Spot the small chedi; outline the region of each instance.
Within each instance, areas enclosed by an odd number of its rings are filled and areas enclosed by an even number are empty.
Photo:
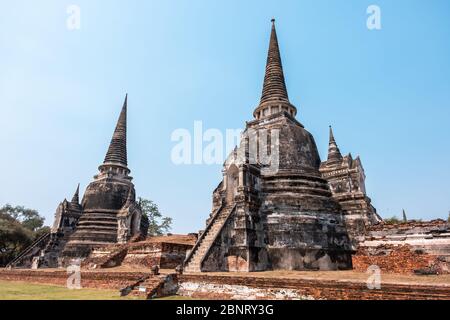
[[[351,255],[354,249],[350,236],[364,230],[364,226],[352,231],[353,225],[346,225],[352,218],[360,224],[375,223],[378,219],[364,191],[364,174],[359,159],[343,158],[332,152],[328,161],[322,163],[313,137],[296,118],[297,109],[289,100],[284,77],[274,20],[273,20],[261,100],[253,113],[255,119],[247,123],[240,146],[233,151],[224,164],[222,181],[213,193],[213,208],[205,230],[201,232],[197,242],[185,261],[185,271],[259,271],[271,269],[305,270],[325,270],[348,269],[352,267]],[[267,151],[269,162],[261,158],[261,149],[263,155]],[[346,183],[353,185],[352,189],[341,187]],[[345,178],[339,175],[343,169]]]
[[[141,233],[141,211],[136,200],[135,190],[127,163],[126,133],[127,97],[126,97],[110,144],[106,155],[103,164],[99,166],[99,172],[88,186],[80,204],[78,187],[71,201],[64,200],[58,207],[56,211],[54,224],[50,233],[40,238],[9,264],[10,266],[19,267],[55,267],[67,265],[74,259],[85,259],[91,252],[94,247],[117,243],[125,243],[132,237]]]
[[[327,180],[334,198],[338,201],[344,213],[345,223],[354,248],[356,249],[359,242],[364,240],[364,236],[367,231],[366,227],[379,224],[382,220],[371,203],[371,199],[366,195],[365,180],[365,175],[361,160],[359,156],[354,160],[351,154],[343,156],[340,151],[335,140],[332,128],[330,127],[328,156],[326,161],[322,162],[319,169],[323,178]]]

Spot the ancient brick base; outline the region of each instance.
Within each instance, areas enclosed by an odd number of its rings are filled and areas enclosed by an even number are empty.
[[[275,299],[291,300],[296,299],[354,300],[440,300],[450,300],[450,287],[440,286],[405,285],[397,284],[382,284],[381,289],[368,289],[366,283],[346,282],[331,280],[317,280],[270,278],[214,276],[199,275],[179,275],[180,295],[188,295],[194,298],[213,299],[250,299],[254,300]]]
[[[444,286],[383,283],[380,289],[368,289],[364,282],[315,279],[289,278],[232,276],[225,276],[198,274],[188,274],[184,275],[172,275],[170,286],[178,285],[178,290],[175,286],[173,291],[181,295],[186,295],[194,298],[213,299],[319,299],[352,300],[378,300],[385,299],[398,300],[421,299],[437,299],[450,300],[450,286]],[[107,272],[103,271],[82,272],[82,286],[88,288],[117,289],[119,294],[119,290],[137,282],[141,278],[151,276],[147,272]],[[0,280],[19,281],[60,285],[65,285],[67,280],[67,273],[63,271],[3,270],[0,274]]]
[[[388,273],[405,274],[412,274],[417,270],[429,268],[435,265],[439,265],[439,256],[427,254],[417,251],[412,250],[409,245],[398,246],[388,245],[384,245],[376,248],[376,252],[369,253],[367,248],[360,248],[354,256],[352,257],[354,270],[364,272],[371,266],[374,265],[378,266],[382,272]],[[444,274],[449,272],[442,267],[441,267],[441,272],[437,273]]]

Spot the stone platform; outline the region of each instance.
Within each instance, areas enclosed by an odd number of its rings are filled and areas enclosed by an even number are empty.
[[[368,289],[366,283],[369,274],[352,271],[309,272],[305,271],[274,271],[251,273],[192,273],[180,275],[172,274],[172,270],[161,270],[162,275],[171,275],[177,286],[172,293],[199,299],[296,299],[365,300],[373,300],[390,299],[397,300],[420,299],[434,299],[450,300],[450,275],[430,276],[400,275],[382,274],[381,289]],[[136,270],[121,267],[104,270],[82,270],[81,281],[82,286],[88,288],[99,288],[119,290],[136,282],[145,277],[152,277],[148,269]],[[0,280],[15,281],[26,281],[32,283],[43,283],[65,286],[67,279],[67,272],[63,269],[57,269],[35,270],[24,269],[20,270],[0,270]]]

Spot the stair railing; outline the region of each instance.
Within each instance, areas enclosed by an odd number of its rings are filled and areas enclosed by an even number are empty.
[[[189,261],[190,260],[204,238],[209,230],[212,226],[216,220],[217,217],[221,211],[224,207],[224,201],[222,200],[220,207],[216,210],[207,226],[206,227],[204,231],[197,240],[194,246],[189,253],[183,263],[183,267],[186,266]]]
[[[235,203],[232,208],[230,210],[228,214],[225,218],[222,224],[218,230],[218,231],[212,240],[207,249],[205,252],[205,254],[201,259],[200,263],[200,267],[201,267],[209,251],[214,244],[218,236],[220,235],[221,231],[228,221],[232,214],[235,210],[237,205]]]
[[[36,240],[30,245],[25,249],[16,257],[7,264],[6,267],[7,268],[13,267],[17,262],[29,253],[30,253],[33,248],[34,250],[34,248],[48,237],[50,236],[50,233],[46,233],[40,237]]]

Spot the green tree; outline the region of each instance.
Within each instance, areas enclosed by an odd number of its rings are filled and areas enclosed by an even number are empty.
[[[17,206],[13,207],[9,203],[0,208],[0,266],[5,265],[16,256],[36,239],[45,233],[50,231],[49,227],[44,227],[44,218],[40,216],[36,210],[26,208],[22,206]]]
[[[32,231],[25,227],[19,222],[13,218],[5,214],[0,213],[0,265],[3,266],[5,265],[12,259],[29,245],[31,244],[34,238],[34,235]]]
[[[163,216],[158,207],[153,201],[145,199],[139,197],[138,202],[141,208],[144,218],[145,216],[148,220],[149,225],[148,230],[148,235],[151,236],[161,235],[166,233],[171,230],[172,218]]]
[[[0,213],[5,214],[20,222],[22,226],[32,231],[36,231],[44,226],[44,218],[40,216],[37,210],[26,208],[22,206],[16,206],[14,207],[9,204],[7,204],[0,208]]]
[[[35,231],[35,239],[37,239],[44,235],[44,234],[52,232],[51,231],[51,227],[47,226],[44,226]]]

